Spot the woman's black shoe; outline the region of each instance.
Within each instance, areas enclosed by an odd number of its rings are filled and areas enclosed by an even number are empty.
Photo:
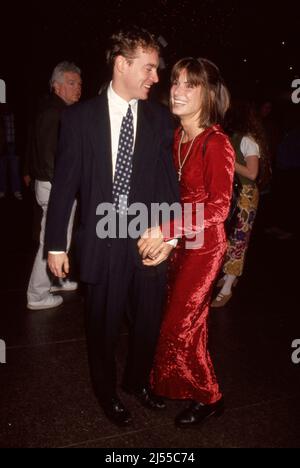
[[[222,397],[221,399],[216,402],[212,404],[205,405],[201,403],[194,401],[186,408],[182,411],[176,416],[175,421],[176,426],[187,427],[199,424],[208,418],[212,416],[220,416],[224,411],[224,401]]]

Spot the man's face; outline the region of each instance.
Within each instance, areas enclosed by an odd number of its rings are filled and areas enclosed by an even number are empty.
[[[157,51],[153,49],[149,49],[145,50],[140,47],[136,50],[133,60],[128,61],[122,57],[123,63],[122,73],[120,77],[122,89],[123,98],[127,100],[136,99],[146,100],[147,99],[152,85],[158,82],[159,80],[157,73],[159,62],[159,56]]]
[[[81,87],[82,83],[80,75],[78,73],[70,72],[64,72],[62,82],[55,81],[53,86],[55,92],[60,98],[64,100],[67,105],[75,104],[80,98],[81,94]]]
[[[171,107],[173,114],[174,114],[181,118],[187,118],[198,119],[201,111],[202,101],[202,86],[193,86],[189,83],[186,72],[185,70],[182,70],[179,75],[177,80],[172,83],[170,94],[171,102]]]

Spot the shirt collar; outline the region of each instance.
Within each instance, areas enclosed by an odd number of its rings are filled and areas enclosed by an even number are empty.
[[[112,82],[111,80],[107,93],[109,102],[113,104],[114,106],[118,107],[124,116],[125,116],[127,112],[128,107],[129,103],[134,114],[136,112],[138,100],[137,99],[133,99],[128,102],[118,95],[114,90],[112,86]]]

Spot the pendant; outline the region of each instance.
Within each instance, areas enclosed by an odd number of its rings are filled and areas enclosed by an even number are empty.
[[[178,171],[178,181],[182,180],[181,179],[182,172],[180,167],[180,169]]]

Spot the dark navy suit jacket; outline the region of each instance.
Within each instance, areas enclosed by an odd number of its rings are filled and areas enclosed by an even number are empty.
[[[100,216],[96,216],[97,205],[106,202],[112,203],[112,171],[111,136],[107,94],[105,90],[101,95],[88,101],[71,106],[62,114],[60,139],[55,171],[48,210],[45,244],[46,250],[65,250],[68,221],[74,199],[78,192],[80,201],[80,225],[76,237],[76,242],[79,254],[81,280],[91,284],[98,284],[107,273],[113,239],[100,239],[96,233],[96,226]],[[179,201],[178,185],[172,157],[172,146],[174,125],[169,110],[157,103],[140,100],[138,104],[137,128],[133,158],[133,169],[129,199],[129,203],[143,202],[150,211],[150,204],[165,202],[171,204]],[[137,267],[143,268],[137,249],[137,239],[130,239],[129,243],[134,254],[132,258]]]

